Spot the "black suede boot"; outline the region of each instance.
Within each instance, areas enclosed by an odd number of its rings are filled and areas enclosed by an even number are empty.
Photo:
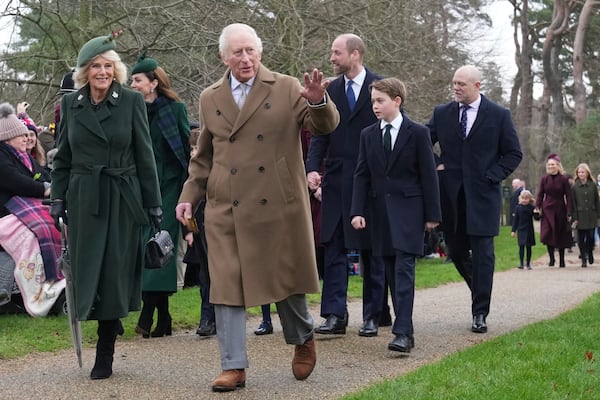
[[[166,293],[160,293],[157,298],[157,324],[155,330],[151,332],[151,337],[161,337],[166,335],[169,336],[172,334],[172,320],[169,311],[168,301],[169,295]]]
[[[147,292],[143,291],[142,294],[142,299],[143,303],[142,308],[135,331],[136,333],[140,334],[145,338],[150,338],[150,331],[153,323],[153,319],[154,311],[157,305],[157,295],[151,292]]]
[[[112,367],[115,344],[117,335],[122,335],[124,331],[121,321],[117,319],[118,320],[98,320],[98,338],[95,363],[90,375],[92,380],[109,378],[112,374]]]
[[[559,267],[561,268],[565,268],[566,265],[565,260],[565,249],[559,249]]]
[[[549,266],[552,267],[555,265],[554,247],[548,246],[547,245],[547,249],[549,256]]]

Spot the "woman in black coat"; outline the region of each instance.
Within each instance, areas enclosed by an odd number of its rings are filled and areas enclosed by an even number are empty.
[[[27,154],[26,148],[28,139],[28,130],[22,121],[18,120],[11,105],[3,102],[0,106],[0,169],[2,173],[2,179],[0,179],[0,218],[11,213],[5,207],[6,202],[15,195],[27,197],[42,198],[50,197],[50,177],[46,170],[39,165],[37,161]],[[24,162],[21,157],[26,157]],[[29,160],[29,165],[24,164]]]
[[[0,171],[2,171],[2,179],[0,179],[0,219],[12,213],[5,205],[15,196],[20,196],[26,198],[47,198],[50,194],[49,174],[27,153],[28,129],[16,116],[14,108],[9,103],[2,103],[0,107]],[[14,264],[7,255],[3,254],[2,260],[9,260],[0,266],[0,304],[9,300],[13,284]],[[53,278],[57,276],[55,268],[48,271],[48,277]],[[0,245],[0,252],[4,253],[4,249]]]

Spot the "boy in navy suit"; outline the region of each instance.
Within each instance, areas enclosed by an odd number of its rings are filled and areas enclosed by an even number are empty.
[[[433,152],[428,128],[412,121],[400,112],[406,97],[406,90],[403,82],[392,77],[373,82],[370,86],[373,110],[379,121],[363,129],[361,133],[359,156],[354,178],[351,214],[354,229],[365,229],[369,223],[371,234],[374,268],[385,270],[391,287],[395,317],[392,332],[396,338],[387,346],[390,350],[409,353],[414,345],[412,314],[413,310],[416,256],[423,255],[424,234],[439,225],[441,214],[438,182]],[[369,215],[369,221],[364,218]]]

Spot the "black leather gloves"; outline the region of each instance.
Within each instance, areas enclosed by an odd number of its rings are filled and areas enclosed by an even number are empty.
[[[160,225],[162,221],[162,209],[159,207],[148,208],[148,212],[150,219],[150,221],[155,228],[156,230],[160,230]]]
[[[60,232],[60,227],[59,218],[62,218],[64,224],[67,224],[66,206],[66,202],[61,199],[54,199],[51,204],[49,212],[53,218],[55,226]]]

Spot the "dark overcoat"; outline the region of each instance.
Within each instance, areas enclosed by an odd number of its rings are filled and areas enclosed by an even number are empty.
[[[35,159],[28,155],[32,163],[33,171],[30,171],[12,151],[7,143],[0,142],[0,169],[1,173],[0,184],[0,218],[11,213],[4,206],[14,195],[18,196],[38,198],[43,198],[45,190],[43,182],[50,182],[50,177],[47,172]]]
[[[530,204],[525,205],[521,204],[517,204],[514,209],[512,225],[512,230],[510,231],[517,233],[517,241],[519,246],[532,246],[536,245],[533,218],[534,206]]]
[[[198,142],[198,154],[190,160],[189,175],[179,200],[197,207],[206,194],[205,229],[208,251],[211,286],[210,301],[214,304],[248,307],[280,301],[294,294],[313,293],[319,291],[309,200],[299,130],[304,127],[316,135],[326,134],[334,130],[339,121],[339,115],[332,100],[327,96],[326,105],[318,108],[308,107],[306,99],[300,95],[302,88],[298,79],[270,71],[261,65],[243,108],[239,110],[234,101],[229,82],[229,70],[220,80],[203,91],[200,99],[201,131]]]
[[[460,188],[464,189],[466,204],[466,234],[476,236],[496,236],[499,232],[501,205],[501,182],[509,176],[518,166],[522,158],[519,140],[512,119],[510,111],[490,101],[482,95],[477,116],[466,140],[463,136],[459,124],[459,104],[455,101],[436,107],[428,124],[433,144],[440,143],[440,162],[444,164],[444,170],[439,171],[441,197],[448,201],[443,206],[443,229],[447,232],[454,232],[456,228],[456,217]]]
[[[162,216],[161,229],[168,230],[177,250],[179,240],[181,240],[180,225],[175,216],[175,208],[184,183],[187,177],[187,170],[176,156],[174,152],[167,142],[158,124],[158,111],[156,102],[148,105],[148,118],[154,156],[156,163],[162,201]],[[178,257],[173,257],[161,269],[144,269],[142,290],[147,291],[177,292],[177,269]],[[189,157],[190,147],[189,142],[190,128],[185,104],[169,100],[163,107],[170,107],[176,122],[184,154]]]
[[[600,217],[600,200],[595,182],[588,179],[586,183],[582,183],[578,177],[572,187],[572,217],[573,221],[577,221],[577,229],[584,230],[589,230],[597,228],[597,222]]]
[[[364,129],[361,134],[360,149],[354,181],[351,216],[365,216],[367,208],[369,212],[366,224],[371,226],[372,250],[374,256],[395,256],[395,250],[422,256],[424,248],[424,225],[426,221],[441,222],[441,215],[438,178],[428,129],[424,126],[416,123],[404,116],[389,161],[385,156],[382,139],[382,133],[378,122]]]
[[[352,197],[352,186],[358,157],[361,129],[378,121],[372,110],[369,86],[372,82],[382,78],[366,69],[366,76],[356,103],[354,110],[350,111],[346,95],[345,81],[343,75],[334,80],[327,89],[329,94],[337,106],[340,116],[340,123],[330,135],[313,137],[310,143],[306,164],[306,172],[319,171],[324,160],[324,173],[322,181],[322,196],[321,243],[330,241],[340,220],[343,225],[345,245],[347,249],[370,249],[370,243],[368,229],[357,231],[351,226],[350,212]]]
[[[68,241],[74,280],[77,312],[79,320],[93,319],[108,320],[125,317],[129,311],[139,310],[141,293],[142,254],[141,227],[149,223],[145,209],[162,205],[149,132],[146,107],[141,94],[113,82],[106,100],[97,110],[90,104],[88,84],[76,92],[64,96],[61,103],[60,134],[52,178],[52,199],[66,199],[68,216]]]
[[[569,248],[573,243],[569,214],[572,207],[572,196],[571,187],[568,177],[559,173],[554,175],[546,174],[541,179],[536,200],[536,207],[541,211],[540,228],[540,240],[543,244],[560,249]]]

